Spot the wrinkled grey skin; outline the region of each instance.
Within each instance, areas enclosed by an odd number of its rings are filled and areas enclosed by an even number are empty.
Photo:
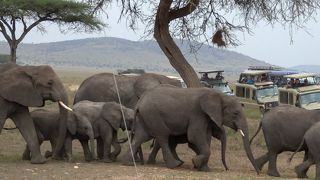
[[[35,128],[38,136],[39,142],[40,146],[41,145],[43,141],[50,141],[52,149],[54,149],[56,145],[59,132],[59,112],[40,109],[33,111],[30,113],[35,125]],[[90,123],[87,123],[87,121],[78,121],[75,128],[73,121],[70,117],[72,116],[72,112],[69,112],[69,116],[67,124],[67,130],[68,128],[67,136],[70,136],[70,133],[74,131],[80,136],[84,136],[89,138],[92,142],[91,142],[93,145],[94,141],[93,130]],[[65,151],[65,147],[63,147],[59,154],[59,159],[67,158],[66,159],[71,161],[71,157],[68,156]],[[30,152],[28,146],[26,146],[26,148],[23,154],[22,159],[26,160],[30,159]],[[46,158],[50,156],[51,156],[50,152],[46,152]],[[80,141],[82,145],[84,144]]]
[[[39,142],[39,146],[40,145],[45,141],[50,141],[51,146],[53,151],[57,143],[57,139],[59,132],[59,112],[40,109],[34,111],[30,112],[30,115],[34,123]],[[22,156],[23,161],[24,160],[30,160],[31,156],[30,151],[27,145]]]
[[[247,123],[240,104],[232,97],[227,96],[220,92],[206,88],[194,88],[186,89],[169,86],[159,86],[146,92],[141,98],[137,104],[136,109],[136,116],[139,118],[135,120],[134,131],[135,134],[132,141],[133,154],[135,154],[140,145],[154,137],[159,143],[161,147],[164,160],[168,168],[175,168],[183,163],[174,157],[169,146],[169,136],[176,136],[186,134],[188,141],[198,149],[199,154],[192,159],[194,167],[201,171],[208,171],[208,162],[210,154],[210,147],[212,132],[212,124],[214,123],[220,128],[225,125],[235,130],[242,130],[245,135],[243,138],[244,146],[249,159],[258,172],[249,144]],[[123,158],[123,163],[127,165],[131,165],[131,158],[129,150]]]
[[[308,178],[307,174],[306,174],[311,165],[316,164],[316,180],[320,180],[320,137],[320,122],[317,122],[308,129],[305,134],[302,141],[296,151],[292,155],[289,160],[290,160],[290,162],[294,155],[304,147],[308,148],[308,153],[307,158],[302,163],[295,167],[295,171],[296,173],[298,178]]]
[[[118,142],[117,135],[117,130],[120,128],[124,130],[125,128],[123,118],[119,104],[114,102],[102,102],[80,101],[73,106],[73,120],[71,120],[72,124],[69,126],[75,125],[79,126],[79,122],[86,122],[85,124],[92,127],[94,135],[93,137],[97,140],[97,150],[98,158],[107,163],[114,161],[120,152],[121,148]],[[83,145],[85,154],[85,159],[88,160],[94,159],[95,157],[90,156],[90,151],[87,143],[88,139],[87,137],[79,136],[73,132],[72,127],[70,130],[72,135],[84,143]],[[134,116],[134,111],[130,109],[123,106],[124,117],[125,117],[127,126],[130,131],[132,124]],[[66,144],[66,152],[69,157],[72,153],[72,137],[67,137]],[[111,144],[113,145],[114,150],[111,154]]]
[[[177,160],[183,162],[178,156],[176,152],[176,148],[177,144],[179,144],[188,143],[189,148],[190,147],[196,154],[200,154],[199,153],[198,149],[192,144],[190,142],[189,144],[187,139],[187,135],[181,135],[179,136],[170,136],[169,139],[169,146],[173,155],[176,159]],[[212,132],[212,136],[221,141],[221,159],[224,166],[225,170],[229,170],[229,169],[225,161],[226,143],[226,135],[225,131],[223,127],[221,129],[219,128],[213,123]],[[150,164],[155,164],[156,160],[156,156],[161,147],[160,148],[160,144],[156,141],[154,141],[154,145],[152,151],[149,156],[147,163]]]
[[[10,64],[0,64],[0,132],[7,118],[11,118],[21,133],[29,147],[31,152],[31,163],[38,164],[45,163],[45,158],[41,155],[39,143],[32,119],[31,119],[28,107],[39,107],[44,105],[44,101],[49,100],[56,102],[61,101],[67,105],[68,101],[67,94],[60,80],[53,70],[50,66],[22,66],[8,63]],[[54,153],[54,158],[57,157],[63,145],[66,133],[67,110],[65,109],[59,104],[60,116],[58,141]]]
[[[276,163],[277,161],[277,156],[281,153],[285,151],[294,151],[298,148],[301,141],[305,133],[312,125],[320,120],[320,110],[306,110],[302,108],[298,108],[293,106],[278,106],[265,113],[261,121],[261,125],[263,132],[268,152],[256,159],[256,162],[260,170],[262,169],[264,164],[269,161],[267,175],[279,177],[280,175],[277,169]],[[302,148],[305,152],[305,160],[308,153],[306,148]],[[260,128],[259,127],[256,133],[251,140],[252,141],[256,134],[259,132]]]
[[[140,76],[133,76],[115,75],[121,99],[123,105],[133,110],[138,100],[145,91],[153,88],[160,84],[170,84],[181,88],[181,84],[178,80],[174,80],[162,75],[147,73]],[[88,100],[96,102],[110,102],[112,101],[119,102],[115,85],[114,80],[113,74],[109,73],[101,73],[92,76],[83,81],[78,90],[75,96],[74,104],[80,101],[84,100]]]

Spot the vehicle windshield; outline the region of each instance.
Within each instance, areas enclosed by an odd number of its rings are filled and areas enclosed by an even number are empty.
[[[230,87],[226,84],[221,84],[219,85],[213,85],[212,88],[220,91],[226,93],[227,92],[228,93],[232,92],[231,91]]]
[[[277,86],[268,86],[270,87],[260,88],[262,89],[257,89],[256,94],[257,98],[272,97],[278,95],[278,90]]]
[[[303,105],[307,105],[311,103],[319,102],[320,104],[320,92],[318,92],[314,93],[304,94],[300,96],[300,104]]]

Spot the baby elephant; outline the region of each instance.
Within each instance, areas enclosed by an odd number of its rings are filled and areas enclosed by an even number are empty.
[[[307,178],[306,174],[308,170],[311,165],[316,164],[316,180],[320,180],[320,137],[320,122],[319,122],[310,127],[305,134],[301,143],[299,147],[292,155],[289,160],[290,162],[293,157],[302,147],[306,147],[308,149],[307,156],[306,160],[297,166],[295,167],[295,171],[297,174],[298,178]]]
[[[35,126],[35,128],[38,138],[40,146],[41,145],[43,141],[50,141],[52,149],[52,150],[55,148],[59,131],[59,112],[54,112],[41,109],[37,109],[39,110],[32,111],[30,114]],[[24,160],[31,160],[30,151],[27,145],[22,156],[23,161]],[[51,155],[51,153],[47,151],[45,156],[46,158]],[[61,153],[61,158],[63,158]]]
[[[89,122],[93,129],[94,134],[94,138],[97,139],[97,150],[98,158],[105,162],[110,162],[114,161],[121,151],[121,147],[118,142],[117,135],[117,130],[120,128],[125,131],[125,126],[123,116],[124,115],[128,129],[130,130],[131,128],[134,117],[134,111],[130,109],[123,106],[122,109],[124,114],[122,116],[121,108],[119,104],[115,102],[98,102],[84,101],[80,101],[73,106],[73,117],[71,121],[74,126],[74,131],[71,131],[72,136],[67,137],[66,142],[66,153],[71,156],[72,152],[72,139],[76,138],[80,140],[87,141],[86,137],[78,136],[75,132],[74,134],[76,125],[80,122]],[[111,144],[113,145],[114,150],[111,154]]]

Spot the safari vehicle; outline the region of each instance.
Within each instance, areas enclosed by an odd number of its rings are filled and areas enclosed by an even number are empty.
[[[295,106],[310,110],[315,109],[320,109],[320,85],[317,84],[316,79],[316,74],[312,73],[301,73],[297,74],[294,74],[285,76],[285,78],[287,78],[288,83],[286,86],[279,88],[279,103],[282,104],[286,104]]]
[[[241,73],[238,81],[236,84],[236,96],[242,105],[242,106],[250,108],[258,108],[262,114],[263,113],[276,106],[278,106],[278,89],[276,85],[271,81],[269,76],[270,70],[246,70]]]
[[[226,94],[227,95],[233,96],[234,95],[233,92],[229,86],[227,81],[226,81],[222,75],[222,73],[225,71],[221,70],[217,70],[219,71],[203,71],[198,73],[201,74],[200,83],[207,87],[218,90]],[[210,73],[210,77],[209,75]]]

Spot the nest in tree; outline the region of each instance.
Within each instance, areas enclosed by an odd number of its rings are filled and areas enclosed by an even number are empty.
[[[213,44],[217,44],[218,47],[226,46],[226,44],[223,38],[223,30],[219,30],[215,32],[212,38],[212,42]]]

